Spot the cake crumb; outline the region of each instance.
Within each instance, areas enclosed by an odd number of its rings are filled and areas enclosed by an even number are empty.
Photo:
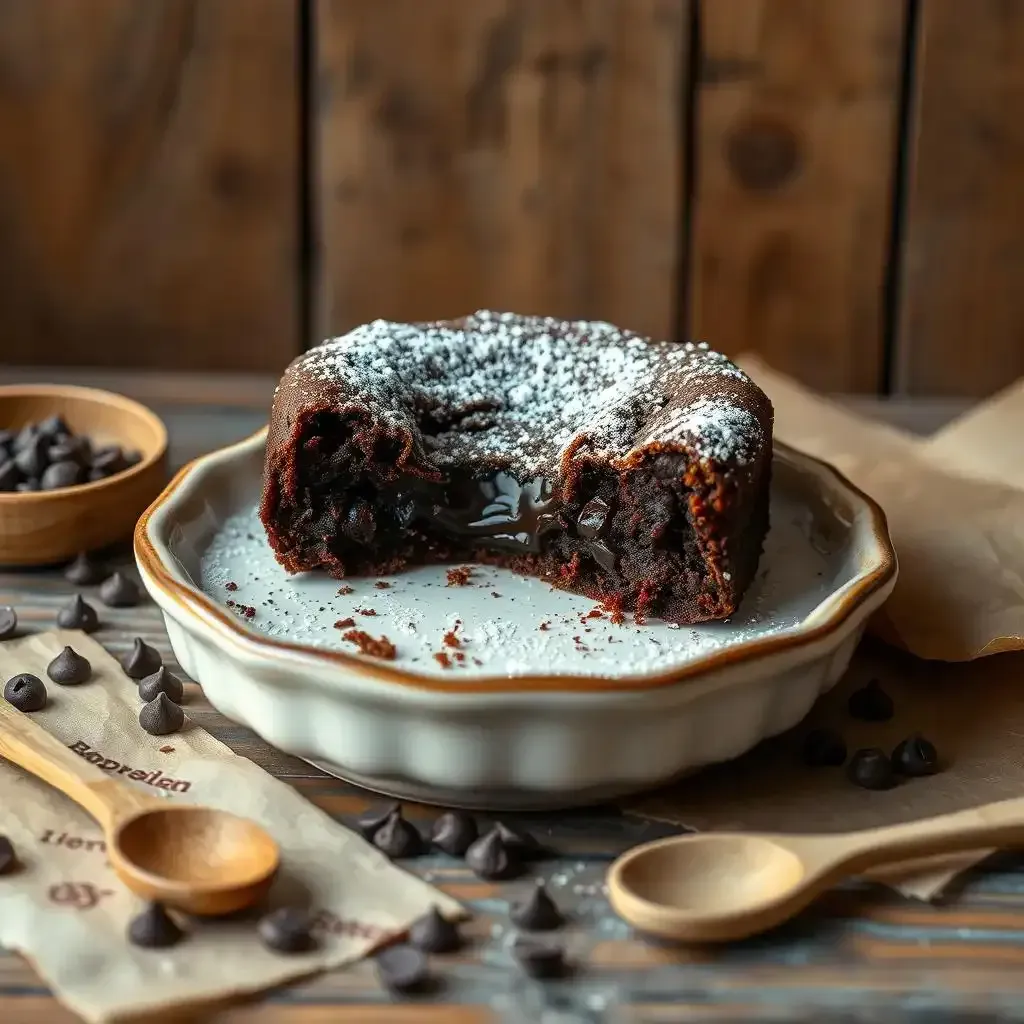
[[[164,745],[159,748],[159,751],[163,753],[169,753],[175,751],[175,747],[170,745]]]
[[[446,586],[465,586],[470,585],[470,579],[473,574],[473,570],[471,566],[460,566],[447,570],[446,575],[447,581]]]
[[[461,651],[457,651],[453,656],[456,661],[461,663],[465,661],[466,655]]]
[[[385,636],[376,638],[364,631],[352,629],[343,635],[343,639],[357,645],[361,653],[384,660],[393,660],[396,656],[396,646]]]
[[[587,619],[598,619],[604,617],[604,613],[600,607],[595,607],[588,612],[585,617]]]
[[[345,596],[350,595],[354,592],[354,588],[348,585],[344,585],[337,590],[337,594],[341,596]]]
[[[547,631],[550,626],[550,621],[543,621],[539,624],[538,629],[542,631]]]
[[[449,656],[446,652],[435,652],[432,657],[444,668],[447,669],[451,667],[451,660]]]
[[[377,580],[374,585],[375,588],[380,590],[391,589],[391,583],[383,580]]]
[[[496,591],[491,591],[491,596],[495,598],[500,598],[501,594],[500,593]]]
[[[458,624],[452,629],[445,633],[443,637],[443,642],[445,646],[456,648],[461,647],[461,639],[457,636]]]
[[[348,629],[355,626],[355,620],[351,617],[346,617],[346,618],[337,620],[334,624],[334,628],[339,629]]]
[[[362,615],[372,617],[377,615],[376,609],[372,608],[356,608],[355,612]]]
[[[233,592],[238,590],[238,585],[235,581],[230,581],[225,584],[225,589]]]

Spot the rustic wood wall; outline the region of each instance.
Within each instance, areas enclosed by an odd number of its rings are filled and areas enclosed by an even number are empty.
[[[751,348],[816,387],[839,391],[985,395],[1024,372],[1024,0],[875,0],[242,0],[4,0],[0,5],[0,294],[6,318],[0,361],[276,371],[311,338],[379,316],[409,319],[448,316],[485,306],[605,318],[660,336],[698,335],[731,353]]]

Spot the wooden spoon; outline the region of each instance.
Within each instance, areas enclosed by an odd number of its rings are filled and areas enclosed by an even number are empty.
[[[270,887],[280,862],[279,848],[269,834],[256,823],[221,810],[174,802],[152,795],[110,776],[77,754],[8,703],[0,699],[0,754],[67,795],[97,820],[104,830],[108,858],[123,883],[138,895],[204,917],[231,913],[259,901]]]
[[[707,833],[671,837],[632,848],[612,864],[607,878],[610,902],[617,913],[643,933],[690,943],[723,942],[758,934],[787,920],[843,878],[859,875],[869,869],[933,854],[1024,845],[1024,798],[1017,798],[959,812],[889,827],[826,835]]]

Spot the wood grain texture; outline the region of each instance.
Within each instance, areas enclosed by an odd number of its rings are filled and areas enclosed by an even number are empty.
[[[652,335],[673,334],[681,192],[681,92],[686,50],[686,3],[678,0],[377,0],[316,0],[318,49],[319,244],[322,262],[321,330],[335,332],[378,317],[406,320],[454,317],[485,307],[555,315],[605,318]]]
[[[894,166],[905,4],[897,0],[700,0],[701,51],[696,102],[696,157],[689,317],[691,332],[728,353],[754,348],[776,367],[819,389],[872,393],[881,385],[883,366],[883,287],[888,251],[890,193]]]
[[[279,370],[298,349],[298,108],[295,5],[275,0],[8,0],[0,5],[0,297],[5,319],[0,359],[8,363],[151,366],[185,369]]]
[[[1024,4],[1010,0],[979,0],[970,6],[969,17],[957,0],[921,0],[902,275],[902,291],[894,376],[897,389],[905,393],[988,395],[1024,374],[1024,60]]]

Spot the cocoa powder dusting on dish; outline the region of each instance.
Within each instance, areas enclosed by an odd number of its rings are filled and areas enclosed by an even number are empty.
[[[376,638],[364,631],[353,629],[344,634],[342,639],[357,645],[361,653],[384,660],[394,660],[397,652],[394,644],[385,636]]]
[[[473,573],[472,567],[468,566],[461,566],[447,570],[446,575],[447,581],[446,586],[464,586],[471,585],[470,580]]]
[[[334,624],[334,628],[339,629],[348,629],[355,626],[355,620],[351,617],[346,617],[346,618],[337,620]]]

